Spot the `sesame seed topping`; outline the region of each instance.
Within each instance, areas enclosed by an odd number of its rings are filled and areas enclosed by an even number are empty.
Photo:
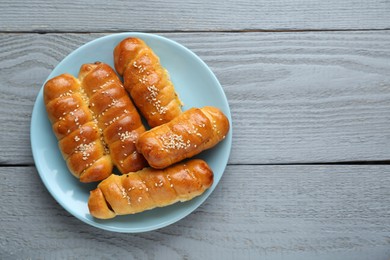
[[[131,132],[127,131],[125,132],[120,134],[120,140],[123,142],[128,139],[133,140],[134,143],[137,137],[137,134],[135,132]]]
[[[192,141],[188,140],[185,142],[182,135],[172,134],[171,134],[160,137],[163,143],[162,147],[165,149],[185,149],[189,147],[191,142]]]
[[[75,152],[81,152],[82,154],[82,160],[84,160],[84,161],[88,159],[90,155],[91,154],[86,151],[93,149],[92,148],[94,147],[95,143],[92,143],[86,144],[83,143],[81,144],[80,145],[76,147]]]
[[[173,184],[170,184],[170,187],[173,188]]]
[[[76,142],[80,141],[80,138],[77,136],[75,136],[74,139]]]
[[[139,82],[143,84],[146,84],[148,81],[146,76],[144,75],[140,80],[139,78]]]
[[[122,198],[126,198],[127,200],[127,202],[130,206],[131,202],[130,198],[126,191],[123,187],[121,187],[122,197]]]
[[[139,73],[143,73],[145,70],[145,69],[142,65],[138,65],[136,61],[134,61],[133,64],[134,67],[137,68],[138,68]]]
[[[165,114],[167,110],[167,108],[163,106],[161,106],[161,100],[158,100],[157,97],[159,93],[159,89],[158,89],[153,85],[147,87],[150,93],[146,98],[147,101],[155,107],[159,114]],[[152,115],[154,115],[153,113],[152,111]]]

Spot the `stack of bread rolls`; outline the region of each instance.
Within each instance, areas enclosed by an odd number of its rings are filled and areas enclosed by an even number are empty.
[[[104,220],[119,215],[132,214],[159,207],[170,205],[179,201],[186,201],[200,195],[213,184],[213,171],[204,160],[190,158],[214,146],[224,139],[229,130],[229,120],[218,108],[210,106],[195,108],[182,112],[182,104],[166,69],[161,66],[159,59],[149,46],[139,38],[126,38],[114,48],[114,63],[116,71],[123,79],[123,83],[112,68],[108,65],[100,62],[82,65],[77,78],[69,74],[62,74],[47,81],[44,87],[44,103],[62,154],[70,172],[82,182],[99,182],[96,189],[91,190],[88,205],[91,215]],[[142,123],[141,116],[145,118],[150,128],[148,131]],[[121,175],[113,174],[113,167],[118,169]]]

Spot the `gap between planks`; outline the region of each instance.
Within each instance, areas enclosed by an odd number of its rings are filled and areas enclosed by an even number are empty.
[[[390,28],[372,29],[361,29],[357,28],[355,29],[271,29],[273,30],[265,29],[253,29],[231,30],[142,30],[142,32],[147,33],[181,33],[185,34],[196,33],[257,33],[261,32],[268,33],[288,33],[311,32],[356,32],[379,31],[390,31]],[[0,34],[57,34],[62,33],[79,34],[112,33],[116,33],[127,32],[122,30],[111,30],[89,31],[76,31],[58,30],[40,31],[42,30],[20,31],[0,31]]]

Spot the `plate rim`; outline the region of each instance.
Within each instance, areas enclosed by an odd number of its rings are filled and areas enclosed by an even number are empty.
[[[197,55],[194,52],[183,45],[171,39],[154,33],[132,32],[123,32],[121,33],[115,33],[96,38],[82,44],[78,47],[74,49],[63,58],[52,70],[41,86],[35,99],[31,117],[30,128],[30,143],[35,167],[41,180],[46,188],[57,203],[70,214],[81,221],[90,225],[96,228],[108,231],[122,233],[139,233],[153,231],[168,226],[177,222],[186,217],[200,207],[204,202],[213,192],[225,172],[231,154],[232,148],[233,125],[229,103],[226,95],[219,81],[209,66]],[[161,41],[165,41],[181,49],[192,56],[194,58],[207,70],[216,86],[218,91],[226,105],[227,115],[229,122],[230,128],[225,140],[228,142],[228,154],[224,159],[221,175],[215,184],[207,190],[207,196],[199,196],[196,198],[198,202],[195,207],[187,207],[182,212],[182,214],[177,214],[172,218],[144,228],[128,228],[128,229],[117,227],[104,225],[104,223],[96,222],[84,217],[80,214],[76,214],[74,210],[57,195],[52,186],[48,183],[48,179],[43,176],[42,162],[36,157],[38,157],[36,149],[38,149],[34,138],[34,119],[39,115],[38,111],[40,103],[43,103],[43,89],[44,85],[48,80],[56,75],[56,71],[64,63],[73,56],[87,48],[92,44],[99,44],[97,43],[116,37],[120,38],[131,37],[138,37],[142,39],[146,38],[153,39],[157,39]]]

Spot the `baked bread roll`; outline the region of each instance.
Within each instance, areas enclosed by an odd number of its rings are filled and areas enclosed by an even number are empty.
[[[85,64],[81,66],[79,74],[79,79],[85,94],[89,101],[89,107],[95,117],[107,145],[109,149],[111,158],[114,164],[122,174],[134,171],[138,171],[146,166],[146,162],[142,155],[136,151],[135,143],[139,135],[146,130],[142,123],[139,114],[115,72],[108,64],[97,62],[93,64]]]
[[[70,171],[75,177],[79,178],[81,182],[90,182],[99,181],[106,178],[112,173],[113,165],[107,149],[104,142],[101,138],[101,134],[100,129],[97,125],[91,112],[88,107],[88,100],[81,88],[80,83],[76,78],[68,74],[63,74],[47,81],[44,87],[44,101],[50,122],[51,121],[53,130],[59,142],[60,149]]]
[[[107,219],[112,218],[118,215],[132,214],[159,207],[163,207],[181,201],[187,201],[201,194],[213,184],[213,173],[205,161],[195,159],[187,162],[183,162],[162,170],[158,170],[151,168],[146,168],[137,172],[119,176],[117,175],[112,175],[100,183],[96,189],[90,192],[88,203],[89,210],[92,216],[102,219]]]
[[[229,122],[227,118],[218,108],[207,106],[200,109],[196,108],[189,109],[171,121],[163,125],[154,128],[142,134],[139,138],[136,144],[138,151],[144,155],[150,166],[157,169],[161,169],[187,158],[189,158],[201,152],[214,146],[224,138],[229,130]]]
[[[161,65],[159,59],[154,53],[141,39],[135,38],[126,38],[117,45],[114,50],[114,58],[115,68],[118,73],[123,76],[124,86],[130,94],[135,104],[148,123],[151,128],[168,122],[180,114],[182,105],[166,70]]]

